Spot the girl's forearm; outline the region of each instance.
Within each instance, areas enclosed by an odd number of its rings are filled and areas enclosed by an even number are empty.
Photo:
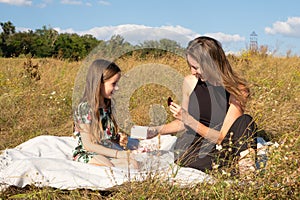
[[[84,144],[84,148],[88,151],[98,153],[96,154],[102,155],[108,157],[115,158],[117,157],[119,152],[118,151],[118,150],[113,149],[105,147],[104,146],[99,144],[89,143],[88,145]]]

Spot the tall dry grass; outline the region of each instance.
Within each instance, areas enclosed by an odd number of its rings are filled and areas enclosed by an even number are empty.
[[[300,147],[299,134],[300,108],[299,100],[300,92],[300,57],[276,57],[245,53],[239,57],[229,57],[230,61],[235,69],[241,73],[252,85],[252,98],[248,104],[247,112],[253,116],[260,129],[265,131],[265,135],[279,144],[277,148],[271,148],[269,152],[268,163],[265,170],[255,173],[250,180],[245,177],[228,177],[228,174],[212,171],[211,174],[217,179],[215,184],[204,183],[188,188],[183,188],[164,182],[152,177],[141,183],[128,183],[113,190],[104,192],[85,190],[63,191],[52,188],[38,188],[31,186],[22,189],[13,187],[0,194],[0,198],[32,199],[79,199],[83,198],[90,199],[298,199],[300,195],[299,189],[300,177],[299,151]],[[72,135],[72,97],[75,78],[81,66],[82,62],[69,62],[52,59],[32,59],[32,65],[38,65],[41,80],[36,80],[29,76],[31,72],[24,69],[24,63],[28,64],[29,60],[20,58],[10,59],[1,58],[0,85],[0,127],[1,134],[0,149],[11,148],[33,137],[46,134],[53,135]],[[149,84],[137,89],[132,96],[130,102],[130,113],[135,123],[145,125],[149,122],[148,110],[151,104],[164,104],[167,97],[174,95],[167,88],[157,85]],[[141,58],[137,55],[133,55],[121,58],[116,61],[125,73],[134,67],[146,63],[159,63],[171,66],[184,75],[188,74],[189,70],[184,59],[169,55],[162,57],[156,57],[150,56]],[[168,121],[173,120],[168,112]]]

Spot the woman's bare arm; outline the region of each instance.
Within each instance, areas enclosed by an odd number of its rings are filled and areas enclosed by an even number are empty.
[[[154,127],[150,127],[148,136],[150,135],[154,136],[158,133],[162,134],[162,135],[166,134],[170,134],[179,132],[185,130],[185,128],[184,123],[180,120],[176,119],[171,122],[170,123],[159,126]],[[189,98],[194,88],[197,83],[197,79],[195,76],[189,75],[184,78],[182,89],[182,96],[183,94],[182,101],[182,108],[185,108],[183,109],[188,110]],[[150,132],[152,131],[155,133],[151,134]],[[152,137],[147,137],[150,138]]]
[[[180,106],[174,103],[172,103],[170,109],[173,114],[174,117],[182,122],[191,128],[200,135],[205,138],[208,139],[213,142],[216,143],[220,144],[226,135],[228,131],[236,119],[243,114],[243,111],[238,103],[239,102],[233,101],[231,99],[229,108],[224,120],[223,125],[220,131],[215,130],[208,127],[201,123],[195,119],[184,109]]]

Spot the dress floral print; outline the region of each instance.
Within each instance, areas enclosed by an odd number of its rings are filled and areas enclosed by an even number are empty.
[[[115,145],[115,142],[113,142],[118,140],[118,136],[116,133],[114,125],[110,117],[111,110],[107,109],[99,108],[100,115],[100,119],[102,123],[102,127],[104,131],[104,134],[102,139],[101,140],[100,144],[106,147],[111,148]],[[74,134],[77,139],[78,143],[76,147],[73,152],[73,160],[81,162],[88,163],[89,161],[96,153],[87,151],[84,149],[80,133],[78,130],[75,130]],[[87,102],[84,102],[79,104],[78,108],[75,112],[74,115],[74,120],[76,124],[90,124],[92,119],[91,118],[91,110]]]

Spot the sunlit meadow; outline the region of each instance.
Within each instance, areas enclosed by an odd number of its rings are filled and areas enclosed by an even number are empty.
[[[247,108],[247,113],[253,115],[262,135],[277,144],[269,148],[267,165],[263,171],[259,171],[249,177],[232,177],[212,170],[211,174],[216,178],[216,183],[202,183],[192,187],[182,187],[162,181],[153,175],[141,183],[127,183],[107,191],[76,190],[66,191],[53,188],[40,188],[33,186],[22,188],[11,187],[0,193],[0,199],[299,199],[300,193],[300,168],[299,157],[300,145],[299,136],[300,106],[299,102],[300,94],[300,57],[277,57],[262,55],[258,53],[245,52],[240,56],[228,56],[233,68],[243,75],[252,85],[252,96]],[[0,107],[1,111],[0,120],[0,149],[12,148],[38,135],[47,135],[72,136],[72,99],[74,82],[82,62],[69,62],[49,58],[39,59],[15,58],[0,58]],[[165,106],[168,96],[174,96],[170,90],[162,86],[148,84],[137,89],[133,94],[130,101],[130,113],[134,122],[141,125],[147,125],[150,119],[147,111],[152,104],[161,104]],[[135,66],[145,63],[159,63],[171,66],[183,75],[189,74],[189,70],[185,60],[168,54],[154,57],[150,55],[142,58],[137,54],[133,54],[121,58],[116,61],[124,73]],[[168,111],[167,121],[171,121],[172,117]]]

